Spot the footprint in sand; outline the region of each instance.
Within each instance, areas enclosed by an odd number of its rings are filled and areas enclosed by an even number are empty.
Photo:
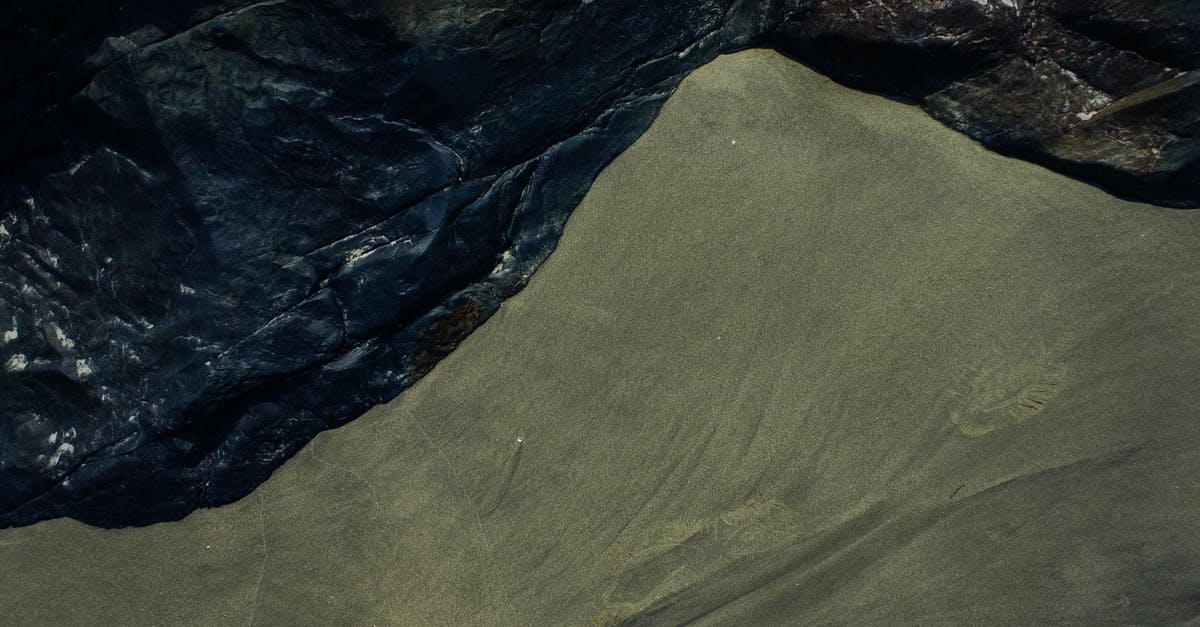
[[[986,365],[977,365],[967,370],[963,380],[952,388],[951,394],[957,398],[957,409],[951,412],[951,420],[964,435],[976,437],[1023,423],[1043,411],[1055,396],[1060,394],[1066,382],[1067,366],[1063,356],[1070,344],[1070,335],[1049,346],[1043,345],[1029,352],[1026,357],[1015,359],[999,359]]]

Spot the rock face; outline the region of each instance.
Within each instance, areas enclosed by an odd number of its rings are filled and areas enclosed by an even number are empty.
[[[105,527],[167,520],[242,497],[316,433],[344,422],[409,386],[519,288],[552,249],[566,218],[602,167],[638,137],[684,75],[717,55],[754,45],[774,46],[850,84],[914,99],[939,119],[987,144],[1156,203],[1200,206],[1196,142],[1200,9],[1188,2],[762,1],[403,2],[273,1],[92,4],[81,7],[57,1],[0,10],[5,24],[0,195],[0,261],[5,269],[0,298],[0,527],[65,515]]]
[[[846,83],[913,99],[937,119],[1002,152],[1034,160],[1104,186],[1117,193],[1169,206],[1194,207],[1200,202],[1200,154],[1196,140],[1200,94],[1200,5],[1182,0],[1168,2],[1059,0],[901,1],[817,0],[784,20],[771,42]]]

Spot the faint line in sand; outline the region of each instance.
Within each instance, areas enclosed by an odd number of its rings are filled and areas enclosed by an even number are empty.
[[[479,512],[476,508],[471,506],[473,500],[467,492],[461,479],[454,470],[454,466],[439,443],[431,437],[418,420],[414,417],[411,421],[423,437],[433,448],[442,459],[446,469],[446,473],[452,480],[453,487],[458,490],[463,499],[464,504],[473,514],[481,541],[492,563],[492,567],[497,581],[501,580],[499,569],[495,562],[495,554],[494,545],[484,526]],[[515,608],[507,600],[507,595],[501,595],[505,600],[504,604],[513,620],[513,624],[520,624]]]
[[[266,564],[268,557],[268,547],[266,531],[266,519],[263,511],[265,507],[262,496],[260,494],[256,509],[259,526],[260,548],[261,555],[258,575],[250,608],[247,625],[252,627],[261,601],[261,594],[265,576]]]

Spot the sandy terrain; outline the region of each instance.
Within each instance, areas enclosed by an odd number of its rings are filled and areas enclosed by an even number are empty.
[[[0,533],[0,614],[11,624],[585,624],[610,621],[668,625],[699,618],[710,624],[961,624],[1172,622],[1200,615],[1200,385],[1200,215],[1121,201],[1082,183],[986,151],[909,106],[845,89],[772,52],[751,51],[719,59],[686,80],[649,132],[604,172],[569,223],[559,248],[524,290],[417,386],[344,428],[323,434],[243,502],[148,528],[101,531],[65,519]]]

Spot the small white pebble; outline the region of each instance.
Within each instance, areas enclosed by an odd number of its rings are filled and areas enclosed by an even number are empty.
[[[737,140],[736,139],[732,139],[734,140],[731,140],[731,145],[735,145],[737,144]]]
[[[525,441],[523,435],[518,435],[515,440],[517,444],[521,444]]]

